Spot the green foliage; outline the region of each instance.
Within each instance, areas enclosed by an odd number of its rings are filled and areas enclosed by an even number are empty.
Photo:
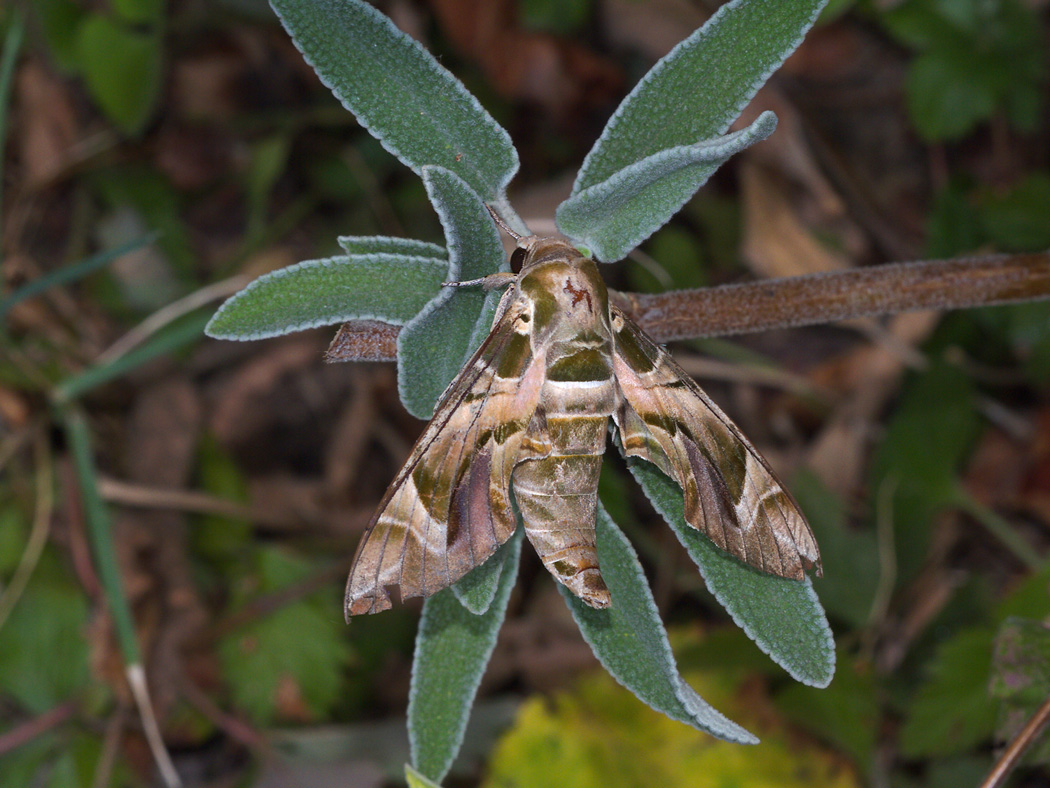
[[[20,561],[25,548],[25,544],[28,534],[28,524],[22,511],[12,502],[0,499],[0,576],[7,578],[13,573]]]
[[[1040,86],[1045,79],[1046,59],[1035,13],[1016,0],[907,0],[880,17],[892,34],[919,53],[911,65],[907,83],[909,112],[918,131],[929,140],[954,140],[968,133],[999,111],[1019,130],[1032,130],[1039,119],[1042,101]]]
[[[824,576],[813,579],[813,585],[829,614],[853,628],[863,627],[870,619],[877,585],[880,578],[879,549],[876,536],[871,530],[849,529],[844,502],[810,472],[804,470],[795,475],[791,488],[803,510],[820,546]]]
[[[259,232],[265,222],[270,193],[287,166],[291,142],[290,134],[286,131],[282,131],[255,142],[252,146],[249,164],[245,173],[245,194],[248,206],[248,234],[253,235]]]
[[[90,785],[102,754],[102,743],[100,739],[83,733],[69,735],[48,733],[0,756],[0,784],[7,786],[33,786],[37,788],[67,788],[73,786]],[[133,778],[118,760],[112,779],[112,785],[131,785]]]
[[[219,646],[220,659],[236,705],[258,723],[268,723],[281,718],[301,719],[322,716],[336,700],[343,670],[350,657],[342,621],[332,616],[327,597],[316,596],[284,605],[266,617],[243,626],[224,637]],[[250,573],[233,599],[232,610],[237,610],[257,595],[278,591],[310,575],[311,566],[275,548],[263,548],[254,555]]]
[[[776,119],[772,112],[765,112],[746,129],[720,138],[666,148],[623,167],[599,183],[574,191],[573,195],[558,207],[556,217],[559,229],[592,251],[597,259],[611,263],[622,258],[668,221],[726,160],[747,147],[769,136],[776,127]]]
[[[378,236],[372,237],[342,236],[336,239],[347,255],[380,254],[396,254],[412,257],[423,257],[444,260],[448,260],[448,253],[445,248],[433,243],[408,239]]]
[[[653,293],[673,289],[699,288],[707,284],[702,251],[693,234],[673,226],[668,226],[648,241],[646,251],[656,267],[649,265],[643,266],[633,259],[627,271],[632,290]]]
[[[79,27],[77,42],[79,66],[87,86],[100,107],[113,123],[128,134],[138,134],[153,113],[159,93],[160,73],[160,53],[157,36],[151,33],[143,33],[114,19],[92,14]]]
[[[156,22],[161,19],[164,8],[164,0],[111,0],[110,4],[115,14],[128,23],[139,24],[146,24]]]
[[[799,681],[818,687],[828,686],[834,672],[835,659],[833,638],[822,608],[809,580],[798,582],[759,572],[718,549],[696,529],[685,522],[683,497],[680,488],[651,464],[632,459],[628,463],[630,470],[658,512],[664,517],[699,568],[707,586],[734,620],[761,649]]]
[[[521,0],[519,7],[522,22],[526,27],[550,31],[554,33],[567,34],[579,28],[591,13],[592,0]]]
[[[930,665],[928,681],[919,689],[901,733],[901,747],[903,755],[911,757],[952,755],[965,752],[989,737],[995,722],[995,704],[988,694],[988,683],[991,659],[992,630],[982,626],[960,632],[939,647]]]
[[[608,672],[646,704],[675,720],[681,721],[729,741],[744,743],[757,743],[755,737],[711,707],[680,676],[656,607],[634,550],[603,508],[599,507],[597,521],[597,552],[603,575],[613,602],[605,611],[593,609],[559,584],[559,590],[565,599],[585,639]]]
[[[1050,693],[1050,631],[1043,621],[1010,617],[1002,625],[996,635],[989,695],[998,702],[996,738],[1000,741],[1009,741],[1015,738]],[[1028,760],[1043,763],[1050,762],[1050,743],[1045,738],[1030,755]]]
[[[487,203],[520,233],[526,230],[505,200],[505,187],[517,168],[517,157],[505,133],[455,78],[381,14],[359,0],[273,1],[283,24],[325,83],[382,145],[421,176],[445,231],[448,264],[435,248],[410,241],[340,238],[349,256],[305,263],[265,276],[222,306],[208,328],[213,337],[256,338],[353,318],[374,317],[405,326],[399,337],[399,393],[410,413],[428,417],[439,395],[489,329],[497,296],[475,288],[438,289],[442,280],[471,280],[507,268],[502,246],[485,208]],[[752,0],[733,0],[658,65],[623,102],[583,165],[572,197],[557,210],[560,229],[607,261],[620,258],[662,225],[729,155],[772,133],[776,119],[767,112],[745,130],[720,138],[767,77],[796,46],[824,4],[819,0],[772,6]],[[414,766],[428,778],[442,777],[459,746],[465,719],[501,619],[513,573],[505,569],[488,577],[470,576],[465,584],[429,599],[418,639],[409,724]],[[609,672],[649,704],[671,717],[733,741],[754,741],[754,737],[710,707],[681,679],[637,557],[603,509],[598,519],[598,553],[615,604],[608,610],[595,611],[561,589],[585,637]],[[829,682],[835,661],[828,628],[810,584],[771,580],[711,551],[690,528],[676,523],[678,534],[704,569],[709,586],[750,636],[798,679],[820,686]],[[272,709],[269,692],[259,684],[237,690],[258,716]],[[459,632],[477,631],[477,642]]]
[[[421,176],[424,165],[437,165],[457,174],[486,201],[502,201],[506,186],[517,170],[519,160],[506,132],[497,124],[463,85],[410,37],[398,30],[389,19],[361,0],[316,0],[308,3],[297,0],[272,0],[272,4],[296,45],[332,92],[391,153]]]
[[[23,300],[33,297],[51,288],[76,281],[109,264],[123,255],[141,248],[153,240],[153,236],[146,236],[105,251],[57,269],[46,275],[27,283],[11,293],[0,302],[0,320],[3,320],[10,309]]]
[[[405,323],[420,311],[439,289],[447,274],[448,262],[434,257],[412,257],[401,254],[379,253],[341,256],[303,262],[260,277],[224,303],[211,319],[205,329],[209,336],[225,339],[250,340],[282,335],[294,331],[353,320],[376,319],[397,325]]]
[[[1006,251],[1037,252],[1050,247],[1050,218],[1046,209],[1050,195],[1050,174],[1037,172],[1025,176],[1007,190],[970,187],[962,183],[954,182],[938,196],[929,220],[929,253],[941,257],[971,252],[990,245]],[[955,317],[952,324],[966,326],[970,331],[965,337],[955,336],[953,342],[966,345],[968,352],[990,364],[1001,365],[1005,356],[1010,355],[1019,360],[1029,380],[1039,385],[1050,379],[1050,305],[1042,301],[991,308]]]
[[[401,399],[408,411],[422,420],[430,418],[439,397],[486,335],[492,322],[499,292],[486,293],[482,287],[443,287],[405,326],[398,338],[398,382]],[[424,184],[444,227],[449,258],[447,281],[470,281],[501,270],[509,270],[498,233],[483,203],[466,182],[449,170],[428,166],[423,169]]]
[[[0,649],[0,687],[4,688],[4,695],[11,698],[30,714],[42,714],[85,688],[89,679],[88,662],[88,645],[85,638],[88,616],[87,602],[80,588],[69,579],[68,573],[49,551],[45,551],[37,568],[16,605],[3,625],[2,634],[6,646]],[[2,521],[5,532],[20,531],[24,539],[29,533],[8,510]]]
[[[997,721],[1017,723],[1020,707],[1028,714],[1047,696],[1040,677],[1045,662],[1036,667],[1036,673],[1029,672],[1035,661],[1041,660],[1041,635],[1030,641],[1025,633],[1038,631],[1016,626],[1017,622],[1042,619],[1050,614],[1050,565],[1031,576],[993,609],[982,612],[978,606],[967,604],[963,613],[968,624],[937,645],[935,652],[927,664],[925,678],[908,702],[905,722],[900,734],[901,750],[906,756],[920,758],[955,756],[969,751],[992,738]],[[1026,697],[1022,684],[1034,678],[1035,692]],[[997,625],[1000,643],[995,645]],[[1027,649],[1034,645],[1036,654]]]
[[[441,788],[437,783],[433,782],[407,764],[405,766],[405,776],[408,788]]]
[[[494,596],[481,614],[474,613],[459,601],[459,595],[448,588],[429,598],[425,603],[417,637],[408,715],[412,763],[420,773],[436,781],[444,777],[461,745],[471,707],[487,663],[494,647],[517,574],[523,531],[519,528],[514,537],[487,562],[499,568]]]
[[[839,667],[833,681],[823,690],[797,685],[786,687],[776,698],[777,708],[790,719],[853,757],[865,771],[870,768],[877,743],[880,708],[876,678],[870,666],[854,660],[847,652],[841,650],[838,656]]]
[[[214,562],[225,564],[236,561],[250,544],[252,533],[252,524],[247,518],[233,518],[204,513],[191,533],[195,553]],[[198,479],[201,490],[224,500],[244,504],[248,503],[248,492],[246,479],[235,461],[211,435],[205,435],[198,450]]]
[[[162,40],[164,5],[160,0],[116,0],[110,4],[111,15],[85,8],[72,0],[42,0],[32,5],[56,63],[65,70],[81,76],[92,98],[111,122],[127,134],[138,135],[155,111],[161,88]]]
[[[824,5],[825,0],[772,4],[734,0],[722,6],[707,23],[660,60],[621,103],[583,163],[570,196],[555,212],[559,229],[608,263],[619,259],[668,221],[729,156],[772,133],[776,119],[769,113],[759,117],[748,129],[720,138],[772,71],[796,48]]]
[[[887,484],[893,495],[892,519],[899,578],[909,579],[920,565],[928,549],[932,517],[940,510],[954,503],[958,486],[957,473],[979,433],[980,425],[975,406],[975,394],[972,383],[963,370],[940,361],[909,382],[873,458],[870,477],[871,490],[880,490]]]
[[[456,599],[461,606],[476,616],[482,616],[488,611],[500,590],[504,564],[508,561],[500,553],[490,558],[451,586]]]
[[[1002,251],[1037,251],[1050,247],[1050,211],[1045,210],[1050,203],[1050,173],[1031,173],[1005,192],[985,193],[981,213],[983,227],[989,239]]]
[[[35,10],[52,55],[59,67],[67,71],[75,71],[78,63],[77,43],[77,33],[81,23],[87,15],[81,4],[73,0],[38,0],[35,4]]]
[[[162,255],[161,262],[146,266],[140,262],[138,269],[121,277],[122,301],[140,308],[153,309],[182,294],[180,285],[186,282],[197,262],[197,253],[190,242],[185,225],[180,215],[184,207],[182,197],[165,176],[152,169],[137,165],[127,165],[107,169],[91,175],[90,182],[94,190],[111,214],[105,224],[114,227],[110,232],[120,233],[126,223],[134,229],[141,223],[144,232],[147,227],[156,233],[155,247]],[[127,238],[115,237],[113,244],[123,242]]]
[[[574,194],[602,183],[620,171],[665,150],[699,143],[724,133],[768,77],[798,45],[825,3],[821,0],[772,4],[742,0],[735,0],[722,6],[706,24],[680,43],[645,76],[619,106],[585,161],[574,184]]]
[[[854,776],[817,748],[797,744],[775,729],[763,731],[763,743],[747,750],[725,742],[699,740],[689,731],[641,705],[614,687],[608,677],[595,674],[579,682],[572,690],[558,694],[553,700],[531,699],[522,706],[514,726],[497,747],[490,764],[486,788],[570,785],[579,788],[597,788],[685,786],[747,786],[751,788],[849,788],[859,784]],[[725,674],[688,672],[689,682],[701,687],[706,695],[718,697],[720,704],[733,705],[735,714],[748,715],[745,705],[732,697]]]

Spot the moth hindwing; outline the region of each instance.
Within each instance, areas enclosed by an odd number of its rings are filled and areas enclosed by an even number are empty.
[[[607,290],[594,263],[564,240],[531,236],[517,241],[524,254],[522,267],[502,299],[490,334],[449,386],[405,464],[385,494],[359,546],[347,584],[346,616],[390,608],[390,588],[397,587],[401,597],[428,596],[454,583],[493,554],[513,533],[517,523],[510,497],[512,490],[527,536],[553,577],[590,605],[600,609],[612,603],[598,564],[595,540],[597,485],[610,417],[616,423],[625,455],[651,461],[684,489],[686,519],[722,549],[761,571],[797,580],[821,564],[815,540],[798,507],[752,444],[672,359],[619,309],[610,306]]]

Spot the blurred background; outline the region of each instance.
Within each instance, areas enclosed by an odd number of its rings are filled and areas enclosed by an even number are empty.
[[[319,83],[263,1],[37,0],[1,8],[0,122],[3,138],[0,376],[0,784],[7,786],[142,786],[158,784],[85,522],[100,501],[114,519],[109,547],[124,580],[160,729],[182,779],[190,786],[378,786],[398,783],[407,754],[405,710],[419,603],[344,624],[341,592],[358,537],[422,427],[400,407],[393,364],[322,363],[334,327],[246,344],[205,339],[201,328],[219,303],[260,273],[338,252],[337,235],[390,235],[443,241],[420,180],[383,150]],[[1050,690],[1050,305],[1043,303],[944,314],[921,314],[680,344],[677,357],[764,452],[806,509],[821,546],[826,577],[814,582],[835,630],[840,664],[827,690],[796,685],[727,620],[678,544],[609,452],[603,481],[607,504],[640,552],[684,674],[706,700],[763,738],[754,748],[722,743],[651,712],[598,668],[549,577],[529,550],[450,786],[977,786],[998,752]],[[773,109],[781,121],[773,137],[738,156],[628,261],[602,269],[616,289],[658,291],[966,253],[1050,248],[1049,4],[1044,0],[867,0],[836,3],[744,114]],[[514,139],[523,160],[510,197],[535,232],[551,232],[553,212],[605,121],[638,77],[718,8],[715,0],[394,0],[377,4],[463,80]],[[56,402],[70,403],[84,426],[96,475],[85,492]],[[1009,784],[1045,787],[1050,779],[1045,735]],[[42,291],[13,305],[3,299],[32,281]]]

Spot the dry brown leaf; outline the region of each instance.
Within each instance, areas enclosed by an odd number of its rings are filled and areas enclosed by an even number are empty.
[[[301,334],[290,338],[269,341],[261,355],[252,359],[233,372],[216,393],[218,399],[209,418],[210,429],[224,445],[230,446],[245,443],[253,435],[260,432],[275,418],[274,405],[271,395],[278,383],[286,376],[320,363],[321,357],[317,336]]]
[[[583,107],[603,105],[622,89],[622,74],[617,67],[574,41],[520,28],[512,0],[431,0],[431,5],[444,31],[458,51],[478,62],[495,89],[504,96],[540,106],[550,113],[559,116],[578,111]]]
[[[887,400],[896,392],[908,364],[901,354],[879,344],[860,347],[838,365],[843,395],[838,408],[830,416],[809,450],[807,464],[829,488],[843,495],[852,495],[860,486],[874,426]],[[926,338],[940,320],[940,313],[916,312],[896,316],[889,321],[887,333],[902,344],[915,347]]]
[[[785,277],[838,270],[848,267],[850,262],[844,255],[834,252],[819,242],[802,222],[796,212],[797,199],[784,180],[763,167],[747,162],[741,168],[741,188],[743,199],[744,217],[742,255],[752,270],[766,278]]]
[[[60,79],[34,60],[28,60],[19,70],[17,76],[17,113],[15,117],[17,125],[13,135],[20,147],[21,178],[24,188],[31,190],[40,188],[59,175],[68,166],[73,154],[72,149],[81,134],[69,91]]]

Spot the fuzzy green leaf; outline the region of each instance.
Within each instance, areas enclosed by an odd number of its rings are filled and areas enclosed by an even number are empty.
[[[724,133],[765,81],[796,48],[824,5],[826,0],[800,0],[796,2],[761,2],[754,0],[734,0],[722,6],[706,24],[683,41],[653,67],[623,101],[583,163],[573,190],[573,195],[608,180],[620,170],[667,149],[690,145]]]
[[[451,586],[452,591],[461,605],[476,615],[483,615],[490,607],[497,594],[502,573],[503,561],[499,555],[494,555],[477,567]]]
[[[486,294],[481,286],[443,288],[400,332],[398,340],[398,380],[400,396],[408,411],[420,419],[429,419],[440,396],[487,333],[492,321],[491,309],[498,298],[498,293]],[[483,203],[474,190],[454,173],[439,167],[424,167],[423,173],[424,184],[444,228],[449,256],[447,279],[451,281],[473,280],[506,268],[507,262],[498,233]]]
[[[448,262],[434,257],[412,257],[399,254],[379,253],[335,257],[307,261],[278,270],[260,277],[222,304],[205,328],[206,333],[215,338],[237,340],[255,340],[352,320],[374,319],[397,325],[405,324],[431,300],[448,274]]]
[[[834,675],[835,657],[833,637],[824,612],[808,578],[800,582],[759,572],[716,548],[705,535],[685,522],[683,494],[678,485],[652,465],[636,459],[628,460],[630,470],[655,508],[671,526],[679,540],[700,569],[708,588],[733,619],[758,646],[798,681],[816,687],[826,687]]]
[[[556,214],[559,229],[591,250],[597,259],[607,262],[619,260],[668,221],[728,158],[754,143],[766,138],[776,129],[776,116],[771,112],[764,112],[747,128],[732,134],[691,144],[667,148],[626,166],[599,183],[577,191],[558,207]]]
[[[296,0],[272,0],[272,5],[292,38],[322,81],[384,147],[420,175],[425,165],[439,165],[456,173],[487,201],[500,201],[518,166],[517,154],[506,131],[499,126],[467,89],[417,42],[397,28],[389,19],[361,0],[316,0],[307,4]]]
[[[485,613],[477,615],[461,604],[450,588],[441,591],[426,600],[420,622],[413,665],[408,714],[408,725],[412,764],[421,774],[438,783],[448,771],[461,744],[472,704],[504,618],[511,591],[516,579],[523,534],[521,528],[497,553],[495,558],[501,565],[497,594]]]
[[[413,769],[410,765],[405,764],[405,776],[408,788],[440,788],[439,784],[430,780],[420,773]]]
[[[604,610],[593,609],[559,584],[560,589],[585,639],[608,672],[642,701],[671,718],[680,721],[728,741],[743,743],[758,743],[753,735],[721,714],[703,700],[680,676],[670,646],[642,568],[632,547],[603,507],[599,505],[596,525],[598,559],[612,599],[610,607]]]
[[[421,257],[447,260],[447,251],[441,246],[420,240],[383,236],[341,236],[336,239],[347,255],[382,254],[393,254],[412,257]]]

